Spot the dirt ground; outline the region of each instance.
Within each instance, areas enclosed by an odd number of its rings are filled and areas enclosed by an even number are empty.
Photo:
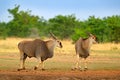
[[[31,70],[15,71],[11,71],[3,70],[5,71],[1,70],[0,73],[0,80],[120,80],[120,70],[102,70],[98,71],[100,70],[96,70],[80,71],[70,71],[72,70],[68,71],[57,71],[59,70],[55,71],[56,70],[52,71],[44,70],[46,71],[35,70],[37,71]]]

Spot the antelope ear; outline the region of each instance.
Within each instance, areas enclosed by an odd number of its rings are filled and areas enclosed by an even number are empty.
[[[49,32],[52,38],[56,40],[57,40],[57,39],[53,33],[51,32]]]

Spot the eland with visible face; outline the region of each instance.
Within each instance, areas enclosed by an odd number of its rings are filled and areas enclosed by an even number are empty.
[[[87,64],[86,58],[87,60],[87,58],[90,54],[90,49],[92,45],[92,44],[96,43],[96,36],[95,36],[91,34],[89,34],[89,37],[85,39],[84,39],[80,37],[79,40],[77,40],[75,44],[75,48],[77,59],[76,63],[75,68],[72,69],[78,69],[82,70],[81,67],[82,69],[81,64],[81,59],[84,59],[84,70],[87,70],[88,69]]]
[[[19,67],[18,71],[25,69],[25,61],[28,56],[29,58],[33,57],[37,58],[38,62],[38,66],[37,64],[34,68],[35,70],[39,68],[40,64],[42,67],[41,67],[43,71],[44,69],[44,64],[43,63],[46,59],[51,58],[53,57],[54,53],[54,49],[55,47],[59,47],[62,48],[62,43],[51,33],[50,33],[52,37],[52,40],[44,41],[40,39],[36,39],[32,41],[23,41],[19,42],[18,47],[18,48],[20,52],[20,69]]]

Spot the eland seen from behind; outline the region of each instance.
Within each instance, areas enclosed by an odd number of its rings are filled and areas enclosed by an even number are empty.
[[[89,34],[89,37],[84,39],[85,38],[81,38],[80,36],[79,40],[77,40],[75,44],[75,48],[77,59],[76,63],[75,68],[72,69],[75,70],[73,69],[78,69],[82,70],[81,63],[82,63],[82,59],[84,59],[84,63],[83,61],[84,65],[84,70],[87,70],[88,69],[87,64],[86,58],[87,60],[87,58],[90,54],[90,49],[92,45],[92,44],[97,43],[96,38],[97,37],[91,34]]]
[[[62,48],[62,43],[51,33],[50,33],[52,37],[52,40],[44,41],[40,39],[36,39],[32,41],[23,41],[19,42],[18,47],[18,48],[20,52],[20,69],[19,67],[18,71],[26,69],[25,68],[25,61],[28,56],[29,58],[33,57],[37,58],[38,62],[38,66],[37,64],[34,68],[35,70],[39,68],[40,64],[43,71],[44,69],[44,64],[43,63],[46,59],[51,58],[53,57],[54,53],[54,49],[55,47],[59,47]]]

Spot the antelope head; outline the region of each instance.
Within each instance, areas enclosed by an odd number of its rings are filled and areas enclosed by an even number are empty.
[[[50,34],[53,40],[54,40],[57,47],[62,48],[63,47],[61,41],[58,40],[52,32],[50,32]]]
[[[95,44],[96,42],[97,44],[97,40],[96,36],[90,33],[89,32],[89,36],[91,43]]]

